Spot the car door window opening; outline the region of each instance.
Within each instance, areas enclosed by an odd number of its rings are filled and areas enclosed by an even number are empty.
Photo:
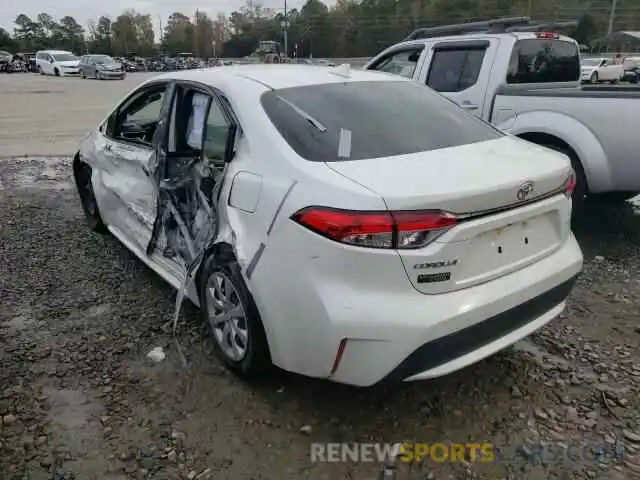
[[[162,173],[158,186],[158,215],[151,242],[148,247],[149,251],[159,251],[166,258],[177,263],[188,272],[187,277],[197,269],[209,246],[214,240],[218,230],[217,202],[224,173],[224,162],[228,137],[232,131],[229,120],[224,116],[217,97],[190,86],[177,85],[170,114],[168,138],[172,147],[161,160],[159,167]]]
[[[160,120],[160,115],[166,89],[166,85],[162,84],[157,86],[154,86],[133,97],[114,113],[110,119],[108,131],[108,135],[115,140],[122,142],[133,144],[151,149],[153,145],[153,139]]]

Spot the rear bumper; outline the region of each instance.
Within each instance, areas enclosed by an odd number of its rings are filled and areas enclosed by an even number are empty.
[[[101,71],[100,74],[102,78],[109,79],[122,79],[126,76],[126,72],[117,72]]]
[[[483,349],[487,349],[489,354],[501,349],[530,334],[558,315],[564,308],[563,304],[574,286],[577,275],[550,290],[519,305],[471,326],[423,344],[397,366],[382,382],[392,381],[417,380],[436,377],[449,373],[486,357],[487,354],[482,354]]]
[[[549,256],[519,270],[482,284],[453,292],[431,295],[419,293],[409,283],[400,262],[372,262],[350,272],[357,279],[347,283],[335,281],[341,266],[330,261],[320,263],[311,261],[315,269],[299,270],[304,261],[291,263],[265,255],[263,268],[273,261],[273,269],[265,268],[264,279],[257,269],[252,280],[254,292],[267,332],[274,362],[283,369],[306,375],[358,386],[370,386],[380,382],[409,381],[439,377],[473,364],[519,341],[557,317],[565,307],[565,300],[582,268],[582,252],[571,233],[564,244]],[[367,281],[386,278],[388,289],[367,289]],[[347,342],[336,370],[331,372],[342,340]],[[276,267],[287,272],[274,283],[272,273]]]
[[[528,336],[548,323],[560,314],[582,268],[582,254],[573,234],[563,247],[551,256],[524,269],[482,285],[442,295],[422,295],[411,304],[397,305],[397,315],[388,319],[389,341],[382,343],[356,340],[352,346],[348,341],[339,367],[332,379],[339,382],[367,386],[378,383],[421,380],[447,375],[486,358]],[[367,317],[372,319],[376,313],[369,310]]]

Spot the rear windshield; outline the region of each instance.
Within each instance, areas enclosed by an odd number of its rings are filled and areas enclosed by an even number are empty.
[[[428,88],[413,82],[352,82],[304,86],[266,92],[260,97],[263,108],[281,135],[300,156],[311,161],[327,162],[345,160],[357,160],[409,154],[485,141],[500,138],[504,134]]]
[[[507,82],[511,84],[526,83],[572,82],[579,81],[581,77],[580,58],[578,46],[574,42],[556,39],[529,39],[516,42],[512,54],[509,71],[507,77]]]

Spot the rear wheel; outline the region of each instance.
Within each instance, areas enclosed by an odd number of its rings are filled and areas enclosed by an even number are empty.
[[[203,319],[208,325],[212,334],[215,354],[227,368],[240,377],[247,379],[257,379],[267,373],[272,365],[266,336],[257,307],[246,285],[238,264],[232,259],[219,263],[219,259],[212,256],[205,261],[199,277],[199,294]]]
[[[613,205],[622,204],[627,201],[637,196],[639,192],[606,192],[608,193],[592,194],[588,196],[588,201],[601,204],[606,204]]]
[[[107,229],[101,217],[96,199],[94,194],[92,180],[92,168],[77,157],[73,163],[73,169],[74,177],[82,208],[89,228],[94,231],[101,233],[106,233]]]

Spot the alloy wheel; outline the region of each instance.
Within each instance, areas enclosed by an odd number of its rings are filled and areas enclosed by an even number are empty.
[[[230,278],[224,273],[220,271],[214,271],[208,279],[206,287],[206,303],[207,315],[215,340],[226,357],[235,362],[241,362],[246,355],[249,342],[249,332],[247,318],[239,293]]]

